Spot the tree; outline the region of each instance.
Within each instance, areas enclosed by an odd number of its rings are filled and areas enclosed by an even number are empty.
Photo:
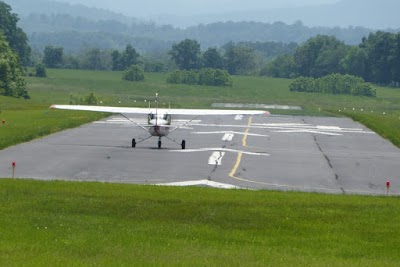
[[[139,64],[139,58],[140,56],[136,51],[131,45],[127,45],[125,50],[121,54],[118,50],[114,50],[111,54],[112,62],[112,70],[116,71],[120,71],[125,70],[130,67],[130,66]]]
[[[23,76],[23,70],[20,64],[19,58],[17,54],[10,47],[4,35],[0,31],[0,95],[9,96],[20,98],[30,98],[26,90],[26,84],[25,80]]]
[[[63,49],[62,47],[46,46],[44,50],[44,54],[43,63],[47,66],[45,67],[54,68],[59,68],[62,66],[63,60]]]
[[[28,65],[30,61],[30,57],[31,49],[28,44],[28,39],[26,35],[21,28],[17,27],[17,23],[19,19],[17,15],[11,12],[11,7],[4,2],[0,1],[0,32],[4,32],[3,33],[11,48],[14,51],[18,54],[20,62],[24,65]]]
[[[124,72],[122,80],[132,81],[141,81],[145,80],[144,71],[140,67],[136,65],[132,65],[131,67]]]
[[[200,44],[195,40],[185,39],[185,40],[173,45],[169,53],[171,57],[175,62],[179,69],[185,70],[198,69],[200,68],[200,55],[201,53],[200,48]]]
[[[335,37],[331,36],[319,35],[317,37],[311,38],[296,50],[294,57],[298,72],[300,76],[317,77],[321,77],[330,73],[340,72],[339,63],[340,61],[346,53],[347,49],[346,45]]]
[[[256,66],[256,57],[254,52],[252,49],[245,47],[238,46],[234,46],[230,48],[229,48],[227,52],[226,51],[227,65],[227,69],[229,73],[229,74],[236,75],[247,74],[253,70]]]
[[[363,49],[358,46],[354,46],[349,49],[346,54],[341,60],[339,63],[341,69],[343,73],[365,78],[367,74],[367,55],[365,49]]]
[[[271,62],[261,71],[261,75],[265,75],[274,77],[279,78],[292,78],[296,76],[296,67],[293,56],[289,55],[281,55],[283,56],[278,56],[276,59]]]
[[[396,61],[396,52],[399,48],[398,40],[395,34],[390,33],[386,32],[378,31],[379,32],[369,34],[368,38],[363,38],[361,48],[365,49],[367,56],[367,70],[366,79],[372,82],[385,84],[389,84],[393,81],[400,82],[400,77],[394,76],[397,62]]]
[[[203,65],[205,68],[220,69],[224,69],[225,65],[225,61],[221,54],[220,54],[216,48],[210,48],[204,52],[203,57]]]
[[[122,60],[124,68],[125,69],[133,65],[137,65],[139,62],[139,56],[140,56],[136,51],[131,45],[127,45],[125,50],[122,55]]]
[[[114,50],[111,55],[112,59],[112,70],[115,71],[123,70],[122,61],[121,59],[122,57],[121,53],[117,50]]]
[[[108,70],[112,69],[112,65],[111,61],[112,61],[109,51],[101,51],[100,49],[96,48],[92,48],[83,52],[81,56],[81,68],[85,69],[96,70]]]

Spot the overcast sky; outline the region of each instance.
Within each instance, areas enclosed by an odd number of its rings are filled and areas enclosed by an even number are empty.
[[[190,0],[115,0],[54,0],[57,1],[80,4],[117,11],[127,15],[139,17],[144,17],[150,15],[167,14],[172,15],[183,16],[216,13],[233,12],[231,11],[255,10],[282,7],[292,7],[327,4],[337,2],[340,0],[245,0],[200,0],[196,1]]]

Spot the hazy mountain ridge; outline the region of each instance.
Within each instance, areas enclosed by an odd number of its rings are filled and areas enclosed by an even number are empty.
[[[400,10],[400,1],[396,0],[383,0],[379,1],[371,0],[343,0],[336,3],[317,6],[278,8],[266,8],[262,9],[250,7],[241,11],[233,12],[222,12],[218,14],[206,14],[194,16],[181,16],[160,14],[151,18],[158,23],[167,23],[182,27],[192,26],[201,23],[206,24],[217,21],[248,21],[250,20],[260,22],[272,23],[276,21],[280,21],[291,24],[299,20],[309,26],[339,27],[358,26],[374,29],[400,29],[400,20],[398,17],[398,10]]]
[[[86,6],[81,4],[70,4],[66,2],[57,2],[46,0],[2,0],[6,3],[11,6],[13,12],[18,14],[21,19],[31,16],[33,14],[40,14],[51,15],[66,14],[70,15],[74,17],[81,17],[90,20],[94,21],[107,20],[114,20],[119,22],[127,24],[138,21],[134,18],[128,17],[113,11],[91,7]]]
[[[268,42],[272,41],[288,43],[293,42],[300,43],[318,34],[333,35],[349,44],[358,44],[363,36],[367,35],[372,31],[364,27],[333,28],[325,27],[308,27],[299,21],[291,24],[279,22],[267,23],[246,21],[238,22],[216,22],[205,25],[201,24],[183,29],[174,27],[170,25],[159,25],[152,23],[146,23],[137,19],[129,18],[113,12],[96,8],[91,8],[80,5],[72,5],[64,3],[52,2],[48,0],[10,0],[6,2],[12,6],[14,12],[18,14],[21,19],[19,24],[28,35],[31,45],[34,49],[41,50],[47,45],[57,45],[64,46],[66,51],[75,52],[83,48],[94,47],[105,49],[121,49],[128,43],[134,44],[139,51],[152,52],[168,49],[173,42],[177,42],[186,38],[197,39],[204,49],[211,46],[221,46],[231,41],[236,42]],[[359,0],[351,0],[354,5],[360,4]],[[327,6],[321,6],[317,8],[327,8]],[[382,0],[386,2],[395,0]],[[341,2],[334,5],[344,4]]]

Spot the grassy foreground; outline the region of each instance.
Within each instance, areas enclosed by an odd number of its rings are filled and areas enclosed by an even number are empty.
[[[201,188],[167,188],[148,186],[88,183],[48,182],[1,179],[0,185],[0,261],[3,266],[29,266],[56,265],[65,266],[162,265],[287,266],[397,266],[400,261],[398,250],[400,246],[400,197],[388,197],[348,196],[235,190],[231,191]]]

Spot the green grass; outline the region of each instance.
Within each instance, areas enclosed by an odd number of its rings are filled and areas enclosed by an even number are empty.
[[[92,265],[171,265],[280,266],[397,266],[400,261],[398,250],[400,246],[400,199],[396,197],[382,197],[352,196],[234,190],[222,190],[202,188],[167,188],[148,186],[89,183],[47,182],[19,180],[0,180],[0,261],[3,266],[31,266],[54,265],[69,266]]]

